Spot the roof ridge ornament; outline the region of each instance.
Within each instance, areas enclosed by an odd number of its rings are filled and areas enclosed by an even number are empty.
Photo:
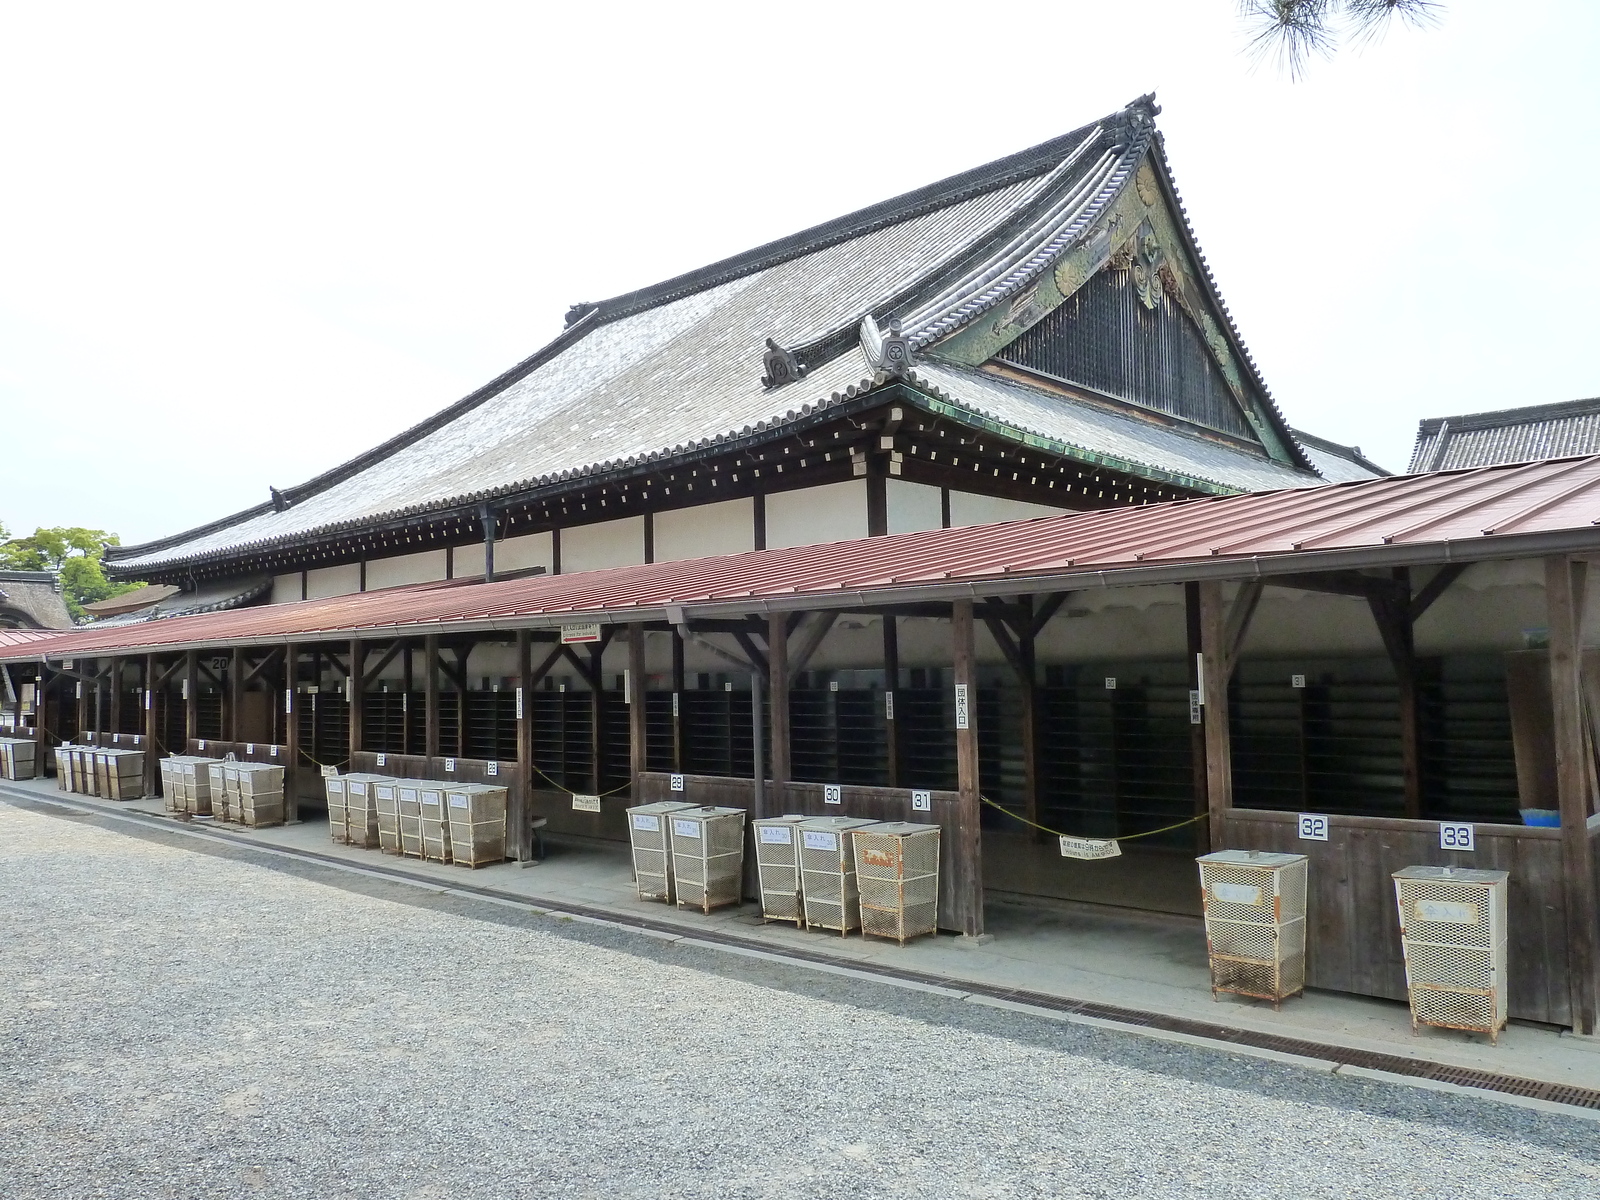
[[[769,390],[783,386],[804,376],[807,368],[800,363],[793,352],[781,346],[773,339],[769,337],[766,341],[766,350],[763,356],[764,374],[761,381],[764,388]]]
[[[291,502],[285,493],[269,485],[269,491],[272,508],[276,512],[282,512],[290,507]]]
[[[1154,131],[1156,116],[1162,111],[1153,92],[1137,98],[1107,122],[1106,129],[1117,145],[1129,145],[1138,137],[1148,135]]]
[[[869,312],[863,319],[860,329],[861,345],[870,365],[877,371],[894,378],[906,378],[911,372],[913,353],[912,339],[903,333],[901,321],[898,317],[891,317],[886,335]]]

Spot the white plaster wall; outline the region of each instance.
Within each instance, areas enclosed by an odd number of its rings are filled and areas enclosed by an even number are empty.
[[[397,586],[441,580],[446,578],[446,551],[439,549],[368,561],[366,567],[366,587],[368,591]]]
[[[290,574],[274,576],[271,595],[271,603],[276,604],[301,600],[301,576],[298,571]]]
[[[618,566],[642,564],[644,560],[643,516],[634,516],[611,521],[563,529],[561,533],[561,570],[565,574]],[[501,565],[497,547],[496,565],[498,571]]]
[[[898,479],[892,477],[886,480],[887,518],[887,532],[892,534],[942,528],[942,505],[941,488]]]
[[[1029,502],[952,490],[950,500],[952,527],[957,527],[1054,515],[1067,510]]]
[[[860,539],[868,536],[867,521],[866,484],[864,479],[853,479],[838,483],[772,494],[766,497],[766,544],[769,549]]]
[[[495,561],[497,574],[543,566],[547,572],[553,568],[553,535],[548,531],[511,537],[497,541],[495,545]],[[482,578],[485,568],[484,544],[479,542],[455,548],[453,558],[453,574],[455,578]]]
[[[346,564],[337,566],[310,570],[306,574],[306,594],[308,599],[319,599],[354,593],[360,591],[361,573],[360,564]]]
[[[659,562],[746,552],[754,549],[754,501],[747,497],[659,513],[654,516],[654,558]]]

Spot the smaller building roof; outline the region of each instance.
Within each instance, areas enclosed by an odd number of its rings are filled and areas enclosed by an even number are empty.
[[[39,571],[0,570],[0,626],[48,629],[70,629],[74,624],[61,595],[59,577],[52,571]]]
[[[1587,399],[1421,420],[1409,470],[1413,473],[1529,461],[1580,454],[1600,453],[1600,397]]]
[[[1319,473],[1329,482],[1345,482],[1389,476],[1393,473],[1365,457],[1359,446],[1349,446],[1331,441],[1294,428],[1293,434]]]
[[[96,618],[107,618],[133,612],[150,606],[180,592],[178,587],[171,585],[148,585],[107,599],[82,605],[83,610]]]

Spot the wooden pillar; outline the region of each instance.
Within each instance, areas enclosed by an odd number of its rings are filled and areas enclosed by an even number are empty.
[[[242,724],[243,692],[244,694],[245,658],[243,648],[237,646],[232,652],[229,668],[228,685],[228,697],[226,719],[223,729],[223,739],[230,741],[239,741]]]
[[[880,453],[869,453],[866,457],[866,478],[867,531],[869,537],[884,536],[888,534],[887,501],[886,491],[888,455]]]
[[[108,678],[106,666],[103,660],[96,660],[94,707],[94,728],[98,734],[107,734],[114,732],[108,726],[107,688]],[[110,741],[102,740],[101,745],[108,745]]]
[[[516,643],[518,672],[516,689],[517,785],[511,800],[511,809],[508,816],[512,854],[521,863],[532,858],[532,817],[533,761],[531,636],[528,630],[518,630]]]
[[[1203,685],[1203,723],[1207,780],[1207,796],[1209,845],[1214,851],[1224,848],[1224,815],[1232,806],[1231,739],[1229,724],[1228,688],[1231,664],[1227,636],[1227,611],[1223,599],[1223,584],[1217,580],[1198,583]]]
[[[463,652],[458,646],[455,651],[459,679],[456,694],[456,729],[453,754],[458,758],[465,758],[467,746],[468,708],[467,694],[469,686],[468,663],[471,647]]]
[[[409,699],[414,690],[413,659],[413,646],[408,642],[402,651],[403,665],[402,698],[402,745],[404,753],[411,754],[414,721],[413,712],[410,706]]]
[[[81,679],[73,680],[74,686],[75,716],[76,727],[82,741],[82,734],[90,730],[89,713],[89,688]],[[74,670],[82,675],[84,659],[74,660]]]
[[[887,786],[893,788],[900,787],[900,758],[898,728],[894,706],[899,674],[897,617],[887,613],[883,618],[883,648],[885,683],[886,776]]]
[[[283,685],[281,695],[274,697],[272,708],[275,714],[273,724],[275,730],[278,724],[276,713],[282,713],[283,742],[286,746],[286,761],[284,796],[286,823],[299,822],[298,808],[300,784],[303,770],[298,715],[300,702],[297,690],[299,658],[299,650],[297,644],[289,643],[284,649],[282,677]]]
[[[53,761],[49,739],[46,694],[46,689],[49,671],[47,662],[41,659],[38,668],[34,685],[34,712],[35,722],[34,729],[36,769],[41,776],[45,773],[47,761]]]
[[[1032,597],[1023,597],[1020,601],[1025,617],[1025,627],[1019,627],[1017,642],[1020,661],[1022,740],[1024,768],[1023,802],[1024,814],[1029,821],[1037,824],[1040,819],[1039,795],[1040,791],[1037,702],[1037,676],[1035,640],[1032,630],[1033,610]],[[1048,837],[1041,830],[1032,829],[1036,841]]]
[[[151,797],[160,795],[158,761],[160,756],[157,699],[155,692],[157,661],[155,655],[151,654],[145,657],[143,701],[144,707],[144,745],[145,785],[144,794]]]
[[[439,692],[438,679],[439,640],[437,635],[429,634],[424,637],[424,755],[431,759],[440,756]]]
[[[680,633],[675,628],[672,634],[672,706],[673,770],[681,774],[684,770],[684,725],[681,711],[685,686],[684,642]]]
[[[631,795],[635,804],[642,803],[641,776],[647,769],[647,742],[645,630],[641,624],[633,624],[629,630],[628,674],[626,699],[629,709]]]
[[[185,738],[184,747],[177,753],[188,754],[190,745],[198,736],[198,705],[199,693],[198,650],[191,649],[185,653],[184,675],[185,711]]]
[[[752,819],[761,819],[771,816],[767,797],[763,726],[763,679],[759,672],[753,671],[750,676],[751,691],[752,748]]]
[[[603,648],[592,644],[588,649],[590,682],[592,697],[590,716],[592,757],[592,781],[594,794],[598,795],[606,791],[604,768],[606,750],[605,725],[604,721]]]
[[[351,756],[364,749],[364,712],[362,679],[364,671],[364,643],[357,639],[352,639],[349,646],[348,665],[349,669],[346,680],[348,731],[348,746]]]
[[[1190,743],[1194,800],[1193,812],[1197,815],[1208,811],[1208,781],[1206,737],[1203,716],[1203,696],[1199,696],[1202,682],[1201,659],[1202,651],[1200,585],[1194,581],[1183,584],[1185,605],[1188,685],[1192,694],[1191,703]],[[1197,853],[1205,853],[1211,848],[1211,834],[1208,821],[1196,826],[1195,835]],[[1197,706],[1193,702],[1197,697],[1201,703]],[[1191,719],[1199,714],[1200,720]]]
[[[789,781],[791,776],[789,700],[788,615],[784,613],[773,613],[768,615],[768,673],[771,764],[770,773],[775,787]]]
[[[1556,758],[1563,877],[1569,940],[1569,984],[1575,1032],[1592,1035],[1596,1028],[1597,965],[1600,961],[1600,929],[1597,920],[1594,870],[1589,832],[1589,766],[1581,683],[1581,623],[1584,604],[1587,564],[1556,555],[1545,560],[1554,743]]]
[[[121,734],[123,659],[117,657],[111,659],[110,667],[109,730],[113,735]],[[18,723],[20,728],[20,698],[18,704]]]
[[[959,809],[951,856],[957,877],[969,881],[958,899],[957,926],[967,935],[978,936],[984,933],[984,909],[981,854],[981,815],[979,746],[976,720],[977,698],[973,604],[970,600],[953,602],[951,622]]]

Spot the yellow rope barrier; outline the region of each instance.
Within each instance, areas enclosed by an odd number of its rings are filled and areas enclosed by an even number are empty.
[[[1111,838],[1094,838],[1085,840],[1121,842],[1151,836],[1185,827],[1207,819],[1210,813],[1200,813],[1193,817],[1171,825],[1130,835]],[[1079,837],[1083,835],[1069,835],[1034,822],[1005,808],[987,797],[980,794],[981,801],[1010,817],[1026,825],[1057,837]]]

